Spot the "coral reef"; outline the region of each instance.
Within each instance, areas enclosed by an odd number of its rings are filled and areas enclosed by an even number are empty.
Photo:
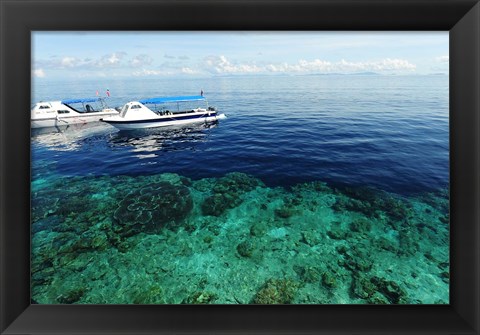
[[[353,294],[359,298],[363,299],[367,299],[372,297],[377,291],[377,287],[373,284],[369,278],[367,278],[363,275],[358,275],[360,276],[354,276],[351,289]]]
[[[146,288],[139,287],[134,290],[131,295],[131,303],[136,304],[160,304],[165,303],[164,299],[163,290],[159,285],[153,284]]]
[[[251,225],[250,230],[250,234],[257,237],[262,236],[266,233],[267,229],[267,225],[265,222],[261,221],[260,222],[256,222]]]
[[[294,270],[299,276],[302,281],[306,283],[311,283],[318,282],[323,275],[321,272],[320,268],[315,266],[296,266],[298,265],[294,266]]]
[[[364,218],[359,218],[361,219],[354,220],[350,225],[350,227],[351,231],[361,233],[368,233],[371,229],[371,223],[368,219]]]
[[[329,288],[333,288],[337,286],[337,281],[335,275],[328,271],[326,271],[322,273],[322,284],[327,287]]]
[[[220,216],[228,209],[238,206],[241,202],[241,196],[245,193],[251,191],[258,186],[265,186],[260,180],[247,175],[243,173],[233,172],[217,180],[212,188],[213,194],[205,199],[201,206],[203,214],[206,215]]]
[[[359,276],[355,276],[351,288],[354,295],[365,300],[369,303],[376,304],[383,304],[387,303],[392,304],[404,304],[408,303],[408,299],[406,293],[396,282],[375,276],[368,278],[361,275]]]
[[[214,293],[202,291],[199,291],[194,293],[184,300],[182,303],[187,304],[208,304],[212,303],[216,299],[216,295]]]
[[[81,299],[85,292],[85,288],[76,288],[65,293],[58,296],[56,300],[61,304],[72,304],[77,302]]]
[[[254,304],[290,304],[294,299],[299,286],[295,281],[288,279],[271,279],[267,281],[257,293],[252,302]]]
[[[368,253],[368,248],[360,244],[358,244],[348,249],[343,249],[342,252],[345,259],[340,259],[338,263],[343,266],[355,273],[359,272],[361,273],[368,272],[373,267],[373,262],[371,258]]]
[[[232,173],[219,178],[192,180],[173,173],[146,176],[62,177],[32,184],[32,246],[31,271],[32,299],[39,304],[105,304],[235,304],[239,303],[268,304],[346,304],[444,304],[449,302],[449,256],[448,197],[441,192],[413,197],[401,197],[372,189],[333,190],[322,182],[301,183],[287,188],[265,186],[259,179],[240,173]]]
[[[286,207],[282,207],[275,210],[275,215],[279,218],[286,219],[294,215],[294,211],[292,207],[290,207],[284,206]]]
[[[375,276],[371,278],[371,282],[376,286],[377,291],[381,293],[388,299],[390,303],[395,304],[404,304],[408,303],[406,292],[399,285],[399,284],[393,281],[387,279]]]
[[[239,255],[247,258],[252,257],[253,254],[255,250],[255,245],[253,241],[251,240],[245,240],[238,244],[236,249]]]
[[[346,210],[359,212],[372,218],[381,216],[381,212],[385,213],[394,220],[402,220],[407,218],[411,215],[412,211],[411,205],[407,202],[399,197],[395,197],[390,194],[385,193],[370,187],[355,187],[357,188],[347,187],[339,191],[339,196],[333,207],[337,211],[341,212]]]
[[[115,230],[127,236],[141,232],[158,232],[158,229],[163,227],[168,224],[173,225],[177,225],[188,216],[193,207],[193,203],[189,189],[185,186],[175,185],[171,183],[163,181],[134,190],[129,193],[119,202],[118,207],[114,213],[114,217],[120,228]]]
[[[318,232],[312,231],[304,231],[306,232],[302,232],[302,242],[303,242],[310,246],[314,246],[320,243],[321,239],[321,238],[318,234]]]
[[[337,226],[333,226],[329,231],[328,229],[327,234],[330,238],[338,240],[342,240],[347,238],[348,232],[344,230],[341,227]]]

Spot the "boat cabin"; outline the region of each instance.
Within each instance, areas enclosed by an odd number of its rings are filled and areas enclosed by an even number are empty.
[[[147,99],[136,101],[126,103],[120,111],[119,117],[126,119],[145,119],[154,118],[160,116],[170,116],[202,112],[208,111],[215,112],[214,107],[208,107],[208,102],[206,108],[198,107],[198,101],[204,101],[206,104],[206,99],[202,96],[182,96],[180,97],[167,97]],[[146,104],[153,105],[152,108],[145,106]]]
[[[85,99],[71,99],[59,101],[41,102],[35,104],[31,109],[32,117],[41,117],[51,115],[64,115],[80,113],[89,113],[100,112],[107,108],[106,104],[103,98],[89,98]]]
[[[132,118],[138,119],[139,118],[148,118],[155,117],[157,114],[141,103],[137,101],[133,101],[125,104],[120,111],[119,116],[119,117],[127,119]]]

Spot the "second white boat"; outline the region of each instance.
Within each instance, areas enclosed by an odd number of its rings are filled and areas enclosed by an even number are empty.
[[[104,98],[95,97],[97,98],[91,98],[71,99],[59,101],[53,101],[36,103],[31,110],[31,128],[45,128],[67,126],[77,124],[83,124],[91,122],[97,122],[102,118],[120,114],[117,110],[108,107]]]

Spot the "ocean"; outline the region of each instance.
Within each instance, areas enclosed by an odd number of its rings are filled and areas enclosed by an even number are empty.
[[[32,102],[103,95],[108,88],[111,96],[107,100],[110,107],[120,106],[129,101],[160,96],[197,95],[202,89],[209,104],[228,117],[217,124],[169,130],[120,131],[103,123],[81,125],[32,133],[32,299],[38,303],[131,303],[138,304],[161,303],[265,304],[276,303],[313,304],[400,304],[449,303],[448,198],[449,176],[449,126],[448,75],[402,76],[365,74],[361,75],[254,76],[161,79],[150,78],[79,79],[75,81],[35,79],[32,88]]]

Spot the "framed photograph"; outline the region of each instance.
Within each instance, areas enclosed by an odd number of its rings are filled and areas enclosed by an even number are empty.
[[[2,333],[164,333],[168,332],[409,333],[479,333],[479,232],[480,6],[477,1],[389,2],[232,2],[104,1],[94,2],[2,1],[1,210],[2,240]]]

